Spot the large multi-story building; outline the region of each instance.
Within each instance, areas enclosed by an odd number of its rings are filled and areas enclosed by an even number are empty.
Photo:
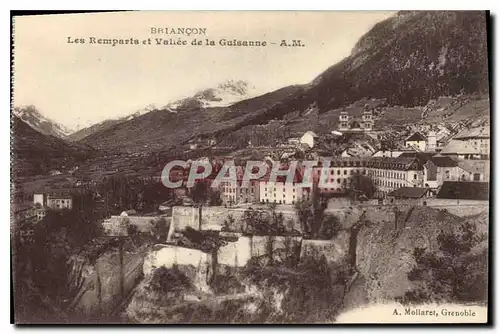
[[[243,186],[243,180],[240,178],[235,181],[222,181],[219,188],[220,190],[221,198],[224,204],[228,205],[246,203],[255,203],[259,202],[259,180],[250,180],[247,186]]]
[[[300,199],[309,199],[312,195],[312,191],[310,187],[301,187],[298,182],[294,182],[288,183],[284,180],[279,178],[276,181],[262,180],[259,183],[260,202],[263,203],[290,204],[296,204]]]
[[[403,187],[418,187],[422,185],[423,179],[423,163],[416,157],[399,157],[395,158],[383,157],[371,157],[367,158],[336,158],[330,161],[328,165],[313,167],[315,180],[318,185],[319,193],[327,195],[344,194],[353,175],[363,175],[371,179],[377,189],[378,196],[383,196],[396,189]]]
[[[308,181],[304,179],[304,170],[303,166],[297,166],[292,182],[287,182],[286,176],[280,175],[273,179],[272,179],[270,170],[263,178],[259,179],[259,199],[261,203],[291,204],[295,204],[302,199],[311,199],[313,195],[313,190],[316,185],[311,174],[310,184],[304,184]],[[280,170],[288,169],[289,166],[283,165]]]
[[[451,139],[447,145],[442,149],[441,154],[460,159],[475,159],[482,160],[489,159],[490,151],[490,128],[486,125],[485,127],[481,127],[463,131]]]

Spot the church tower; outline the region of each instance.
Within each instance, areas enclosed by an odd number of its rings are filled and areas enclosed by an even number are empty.
[[[348,112],[344,110],[345,111],[341,111],[339,118],[339,131],[344,131],[349,130],[349,122],[350,118]]]
[[[363,131],[371,131],[373,128],[374,123],[372,111],[364,111],[362,117],[361,127],[365,130]]]

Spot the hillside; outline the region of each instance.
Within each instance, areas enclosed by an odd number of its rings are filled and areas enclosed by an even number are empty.
[[[98,148],[120,148],[126,150],[155,150],[178,145],[193,137],[201,135],[215,135],[220,140],[234,132],[234,137],[260,131],[261,127],[280,121],[264,131],[280,135],[308,130],[325,131],[336,125],[339,113],[344,108],[350,108],[355,113],[359,113],[366,101],[379,100],[374,108],[381,108],[379,123],[390,125],[394,117],[401,124],[419,122],[423,107],[432,99],[447,96],[488,94],[488,76],[486,18],[485,12],[402,12],[376,25],[360,39],[353,49],[351,55],[328,69],[305,86],[287,87],[281,90],[223,108],[196,108],[178,115],[166,114],[167,109],[153,112],[85,138],[84,142]],[[307,122],[303,121],[305,117],[309,118]]]
[[[84,138],[81,142],[92,146],[98,149],[118,149],[133,152],[148,150],[160,150],[180,145],[193,137],[200,135],[206,135],[229,131],[232,129],[236,130],[241,122],[245,122],[257,110],[264,110],[300,89],[300,86],[289,86],[273,92],[251,99],[238,102],[228,107],[217,107],[202,109],[190,109],[175,113],[169,108],[155,110],[135,118],[133,120],[117,124],[107,129],[92,134]]]
[[[13,175],[18,176],[36,175],[48,173],[52,169],[62,169],[64,167],[69,168],[83,161],[94,154],[95,150],[85,144],[77,143],[70,143],[58,137],[43,134],[35,130],[15,115],[13,115],[11,125],[11,158]]]

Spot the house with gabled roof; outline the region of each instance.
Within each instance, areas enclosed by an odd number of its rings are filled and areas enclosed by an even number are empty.
[[[432,192],[430,188],[422,187],[403,187],[395,190],[391,192],[386,196],[389,198],[397,199],[401,199],[405,200],[407,199],[416,200],[423,199],[432,196]]]
[[[306,144],[309,148],[315,147],[314,146],[317,140],[318,136],[315,132],[311,131],[308,131],[304,133],[304,134],[300,139],[300,143],[302,144]]]
[[[409,136],[405,141],[405,147],[409,148],[411,147],[423,152],[424,150],[425,152],[426,148],[427,138],[419,132],[418,131]]]

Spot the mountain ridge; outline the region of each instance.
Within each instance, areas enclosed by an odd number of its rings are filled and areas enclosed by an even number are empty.
[[[23,106],[16,107],[15,106],[12,113],[17,117],[22,120],[31,127],[35,130],[46,135],[50,135],[55,136],[61,138],[65,138],[72,132],[68,128],[43,115],[35,106],[31,105]]]

